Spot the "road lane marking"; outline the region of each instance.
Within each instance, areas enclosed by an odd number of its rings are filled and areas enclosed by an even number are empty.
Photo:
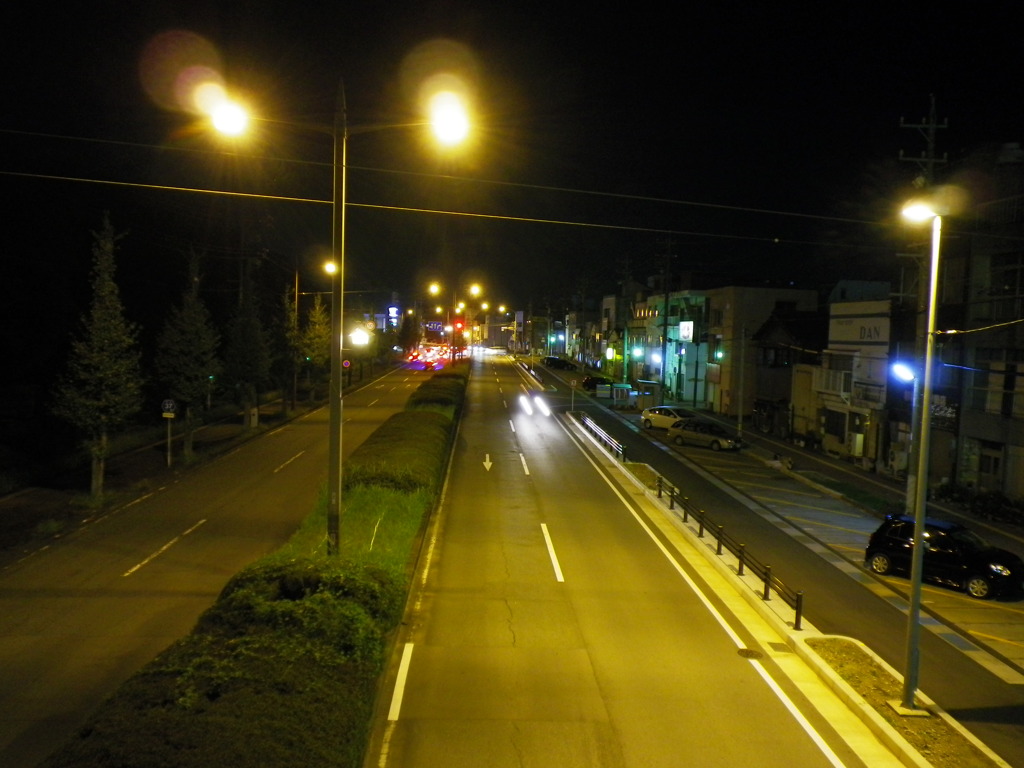
[[[542,523],[541,528],[556,577],[557,582],[564,582],[564,578],[560,566],[547,526],[548,525]]]
[[[414,645],[409,641],[404,646],[388,716],[388,721],[397,721],[399,716]]]
[[[530,475],[530,471],[525,458],[524,454],[520,453],[519,455],[520,457],[524,472],[526,475]]]
[[[581,453],[650,539],[670,565],[685,582],[724,632],[739,649],[746,647],[743,641],[697,583],[686,571],[634,507],[619,490],[605,471],[600,467],[578,441],[572,439]],[[764,665],[756,659],[750,658],[748,661],[808,736],[832,765],[841,768],[845,765],[823,738],[818,731],[774,680]],[[571,432],[562,424],[563,429],[573,438]]]
[[[276,473],[300,457],[306,451],[300,451],[299,453],[290,458],[280,465],[273,470],[273,473]]]
[[[202,519],[191,527],[178,536],[175,537],[161,547],[146,558],[121,575],[126,577],[131,575],[158,557],[169,549],[183,538],[193,532],[206,522],[206,519]]]

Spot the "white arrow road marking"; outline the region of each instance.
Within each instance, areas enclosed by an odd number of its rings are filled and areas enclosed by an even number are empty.
[[[485,470],[489,471],[492,465],[492,463],[490,460],[489,454],[485,454],[485,459],[483,463]]]

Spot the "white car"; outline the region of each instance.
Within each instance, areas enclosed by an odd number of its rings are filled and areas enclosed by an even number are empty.
[[[662,428],[667,429],[678,421],[689,418],[693,418],[696,415],[692,412],[675,406],[656,406],[644,410],[641,415],[641,422],[644,428],[648,429],[655,428]]]
[[[741,445],[739,437],[716,424],[696,419],[688,419],[677,422],[668,429],[667,438],[678,446],[689,445],[699,445],[707,447],[714,451],[739,449]]]

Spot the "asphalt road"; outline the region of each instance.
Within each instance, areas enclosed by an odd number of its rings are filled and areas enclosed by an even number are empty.
[[[518,404],[523,379],[503,356],[478,362],[459,436],[446,497],[428,550],[430,566],[416,594],[397,684],[401,703],[393,703],[378,753],[367,760],[377,766],[439,767],[548,765],[571,766],[726,766],[859,765],[860,760],[835,738],[839,758],[824,753],[750,661],[741,654],[730,632],[744,633],[742,627],[726,629],[658,545],[620,490],[584,453],[557,418],[526,414]]]
[[[327,410],[322,408],[249,442],[127,506],[106,515],[0,572],[0,703],[0,765],[9,768],[33,767],[71,733],[96,705],[145,663],[191,629],[200,613],[211,604],[228,579],[247,564],[283,544],[313,506],[325,479],[327,444]],[[399,410],[424,373],[400,369],[361,390],[346,395],[343,450],[346,455],[392,413]]]
[[[748,548],[760,561],[773,564],[774,574],[792,588],[805,591],[806,618],[821,632],[850,636],[863,641],[898,671],[905,666],[906,613],[896,593],[877,589],[871,578],[851,579],[848,568],[837,567],[833,559],[815,554],[822,541],[790,526],[779,516],[755,513],[732,492],[680,461],[675,451],[641,431],[637,419],[625,420],[578,393],[570,394],[559,380],[544,372],[549,385],[559,388],[550,395],[553,401],[564,405],[574,398],[577,409],[584,409],[607,431],[625,443],[630,460],[651,465]],[[1008,683],[952,643],[928,631],[920,633],[920,689],[1014,766],[1024,766],[1024,680],[1019,674]],[[696,456],[697,448],[686,452]]]

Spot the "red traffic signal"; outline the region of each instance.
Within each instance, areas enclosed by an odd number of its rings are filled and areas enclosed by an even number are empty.
[[[457,319],[453,321],[453,326],[456,331],[460,331],[464,330],[465,325],[463,319]]]

